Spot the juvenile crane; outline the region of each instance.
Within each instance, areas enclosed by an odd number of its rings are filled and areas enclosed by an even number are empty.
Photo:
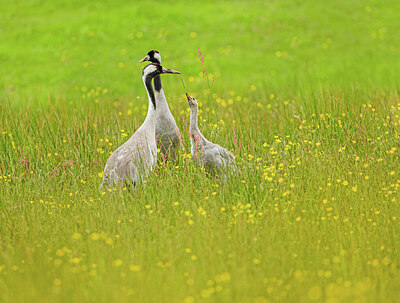
[[[225,180],[225,172],[227,168],[234,170],[235,168],[235,164],[234,155],[226,149],[217,144],[211,142],[203,136],[198,127],[198,103],[196,99],[186,94],[190,111],[190,128],[189,132],[191,145],[191,152],[192,158],[202,166],[203,166],[208,173],[215,174],[221,179]]]
[[[165,155],[170,154],[173,159],[176,158],[180,145],[179,129],[178,128],[175,120],[169,108],[161,83],[161,77],[158,75],[154,77],[155,98],[157,103],[156,115],[157,113],[156,124],[156,133],[157,143],[160,148],[160,151]],[[161,64],[161,57],[158,51],[152,50],[143,58],[139,62],[149,61],[153,63]]]
[[[155,63],[151,63],[144,68],[142,74],[142,79],[148,94],[149,102],[148,112],[144,122],[130,138],[116,150],[112,154],[109,158],[105,166],[101,190],[105,187],[109,187],[117,183],[131,183],[135,184],[140,180],[144,180],[155,167],[157,162],[157,149],[155,133],[157,103],[151,81],[154,77],[164,73],[181,74],[177,71],[165,68],[160,65]]]

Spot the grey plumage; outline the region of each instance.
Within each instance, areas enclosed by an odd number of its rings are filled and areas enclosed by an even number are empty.
[[[157,144],[160,148],[160,151],[165,155],[170,155],[172,159],[176,159],[181,144],[180,141],[179,129],[174,118],[171,113],[163,91],[161,88],[161,91],[155,93],[157,103],[161,105],[157,108],[156,131]]]

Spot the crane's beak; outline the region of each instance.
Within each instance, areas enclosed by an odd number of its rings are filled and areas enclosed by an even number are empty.
[[[147,54],[144,58],[139,61],[139,63],[147,61],[150,61],[150,56],[148,55]]]
[[[165,68],[163,66],[162,71],[162,73],[168,73],[177,74],[181,74],[179,73],[181,72],[177,71],[171,69]]]

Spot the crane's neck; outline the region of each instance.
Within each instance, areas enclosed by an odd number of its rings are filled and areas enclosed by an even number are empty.
[[[158,75],[153,78],[154,80],[154,89],[157,91],[155,92],[160,92],[162,89],[161,79],[160,75]]]
[[[144,75],[143,80],[144,84],[146,88],[149,100],[149,104],[148,111],[144,124],[148,124],[149,123],[155,127],[156,117],[156,101],[154,92],[151,81],[153,77],[145,76]]]
[[[194,107],[190,107],[190,125],[189,134],[191,142],[193,148],[193,144],[198,147],[201,145],[202,146],[203,146],[203,142],[206,141],[205,137],[203,136],[198,127],[198,110],[197,106],[192,106]]]
[[[165,94],[162,88],[160,75],[156,75],[158,76],[154,77],[154,82],[155,94],[157,102],[157,111],[159,116],[168,116],[168,113],[170,113],[170,111],[167,100],[166,99]]]
[[[190,129],[194,131],[198,131],[198,108],[194,106],[192,107],[190,107]]]
[[[161,79],[160,75],[156,75],[153,79],[154,79],[154,87],[157,93],[158,91],[158,93],[163,90],[162,89]],[[161,65],[161,58],[157,53],[156,55],[160,58],[154,57],[155,61],[151,61],[154,62]]]

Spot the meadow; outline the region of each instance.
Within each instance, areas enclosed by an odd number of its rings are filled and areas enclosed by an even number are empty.
[[[400,191],[400,97],[399,92],[400,2],[386,0],[350,1],[177,1],[78,1],[0,0],[0,302],[328,302],[397,302],[400,295],[399,211]],[[141,78],[142,65],[137,62],[151,49],[157,49],[162,57],[162,66],[181,71],[188,92],[200,101],[200,128],[207,138],[229,149],[235,154],[238,172],[222,184],[207,176],[191,159],[188,132],[189,113],[184,89],[178,75],[162,75],[163,86],[172,112],[182,133],[183,145],[177,162],[160,162],[147,182],[137,187],[99,192],[103,168],[110,154],[140,126],[147,113],[148,100]]]

